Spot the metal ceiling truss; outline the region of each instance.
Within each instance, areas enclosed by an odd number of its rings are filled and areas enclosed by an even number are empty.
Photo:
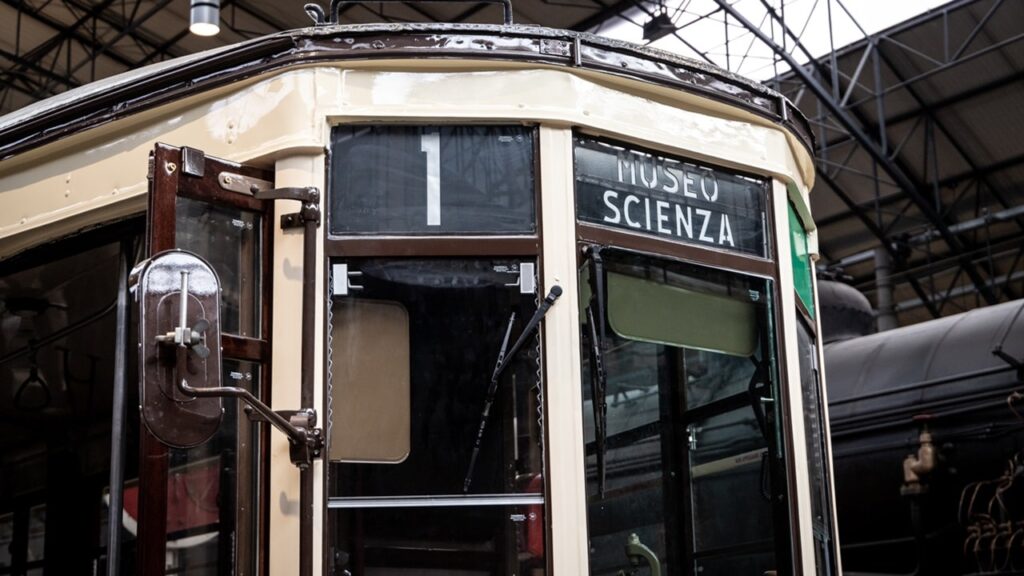
[[[896,285],[908,286],[933,317],[944,313],[951,299],[970,293],[987,303],[1020,296],[1013,286],[1024,251],[1007,249],[1006,226],[1012,226],[1016,239],[1024,235],[1024,213],[1012,211],[1016,200],[991,179],[998,172],[1024,165],[1024,153],[985,165],[944,120],[945,113],[972,99],[1022,82],[1024,71],[1010,65],[1009,73],[930,101],[920,83],[1024,41],[1024,33],[996,34],[991,30],[1007,6],[1018,0],[958,0],[878,34],[865,34],[863,40],[814,60],[801,39],[808,22],[786,22],[786,0],[716,0],[709,10],[687,10],[691,0],[684,0],[673,16],[676,23],[675,37],[709,63],[736,69],[749,59],[754,41],[771,49],[773,70],[786,66],[791,70],[769,82],[806,111],[816,110],[809,120],[819,136],[816,150],[820,183],[846,207],[842,212],[817,219],[821,230],[854,220],[864,227],[893,262]],[[189,52],[187,21],[180,30],[155,32],[156,17],[171,7],[169,0],[0,0],[0,10],[17,11],[16,36],[0,54],[0,113],[103,77]],[[292,27],[263,12],[253,0],[222,0],[222,21],[237,37],[246,38]],[[572,28],[590,31],[612,20],[652,19],[664,6],[663,0],[588,0],[598,11]],[[709,51],[699,51],[687,39],[686,27],[709,21],[720,24],[725,43]],[[927,54],[899,40],[903,32],[925,25],[941,36],[941,56]],[[856,22],[841,0],[816,0],[814,10],[827,10],[830,40],[834,15]],[[959,11],[982,6],[971,30],[953,33],[952,22]],[[844,262],[853,256],[833,247],[824,256],[830,273],[844,275]],[[954,153],[964,170],[954,175],[940,169],[939,147],[947,154]],[[913,105],[887,116],[887,100],[909,97]],[[487,5],[478,3],[462,11],[452,21],[459,22],[472,18]],[[854,285],[870,291],[875,285],[873,276],[853,277]],[[396,17],[362,4],[381,21],[394,21]],[[429,21],[431,12],[407,2],[403,5]],[[906,149],[922,151],[920,161],[907,159]],[[236,14],[243,21],[259,29],[250,31],[235,23]],[[990,225],[1002,225],[1003,236],[993,238]],[[992,215],[987,213],[987,198],[997,204]],[[53,34],[40,42],[40,29]],[[965,276],[970,289],[960,289]]]
[[[759,0],[770,23],[754,22],[739,9],[735,0],[714,0],[726,21],[733,20],[766,47],[791,70],[772,82],[807,112],[810,97],[819,112],[809,120],[817,129],[819,178],[848,210],[818,221],[821,228],[854,218],[870,232],[893,260],[897,282],[909,285],[918,298],[914,306],[924,306],[937,318],[952,298],[974,293],[988,304],[1019,297],[1012,283],[1017,280],[1012,273],[1022,259],[1001,252],[1000,257],[1013,258],[1009,274],[1002,274],[988,246],[992,240],[988,224],[1007,220],[988,217],[982,197],[991,198],[1007,212],[1014,204],[990,178],[991,173],[1024,162],[1024,154],[990,166],[980,164],[965,145],[943,121],[938,112],[970,99],[1022,80],[1021,70],[934,102],[922,96],[919,82],[1023,40],[1024,33],[994,40],[988,29],[1007,1],[962,0],[916,18],[880,34],[865,36],[865,40],[815,59],[785,19],[785,1],[777,8],[767,0]],[[936,59],[897,40],[899,33],[941,18],[943,56]],[[950,30],[950,14],[978,3],[988,8],[964,39],[954,42]],[[945,149],[952,150],[969,170],[953,177],[940,175],[937,145],[939,137]],[[954,217],[971,197],[975,202],[975,216],[983,225],[969,227],[976,237],[983,226],[985,233],[978,242]],[[897,93],[908,95],[915,107],[887,119],[886,98]],[[912,139],[926,151],[920,165],[909,164],[902,149]],[[873,191],[873,200],[857,202],[846,186],[853,179],[864,181],[857,189]],[[897,142],[890,141],[891,126],[915,119],[913,128]],[[824,0],[831,25],[832,13],[841,11],[856,24],[841,0]],[[933,266],[932,241],[944,242],[949,251]],[[1010,221],[1015,222],[1017,240],[1024,229],[1024,214],[1012,210]],[[952,276],[954,284],[943,290],[934,289],[935,276]],[[874,277],[854,278],[857,287],[873,290]],[[852,56],[857,65],[851,73],[844,73],[839,64],[840,56],[849,65]],[[843,274],[842,260],[827,263],[833,274]],[[927,274],[928,291],[910,271]],[[958,289],[962,276],[969,278],[970,289]],[[900,64],[900,60],[913,62],[914,70]],[[863,112],[871,107],[875,121]],[[726,44],[726,61],[732,55]]]

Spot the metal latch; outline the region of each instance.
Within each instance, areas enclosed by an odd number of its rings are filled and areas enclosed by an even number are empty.
[[[266,190],[252,189],[254,197],[260,200],[295,200],[302,203],[302,207],[298,212],[282,215],[281,220],[281,229],[287,229],[305,226],[308,223],[314,223],[318,227],[321,221],[320,200],[320,191],[315,187],[286,187]]]

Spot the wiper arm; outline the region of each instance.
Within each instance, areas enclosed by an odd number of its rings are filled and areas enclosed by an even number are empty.
[[[606,482],[606,442],[607,432],[606,427],[607,421],[606,376],[603,363],[603,350],[592,307],[587,306],[587,318],[590,331],[591,349],[590,353],[591,363],[591,388],[596,450],[598,494],[600,498],[604,497]]]
[[[464,482],[463,491],[467,494],[471,484],[476,463],[480,450],[490,411],[495,399],[500,376],[530,335],[535,331],[544,316],[562,293],[560,286],[554,285],[539,306],[511,348],[506,352],[506,348],[516,314],[511,315],[497,361],[487,391],[485,404],[481,417],[480,424]]]
[[[607,402],[606,398],[607,384],[603,354],[606,334],[605,327],[605,279],[601,246],[590,246],[589,253],[591,270],[589,276],[591,291],[591,301],[587,308],[587,318],[590,331],[591,387],[595,434],[598,494],[600,498],[604,497],[606,485]]]

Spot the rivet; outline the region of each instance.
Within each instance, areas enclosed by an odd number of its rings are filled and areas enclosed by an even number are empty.
[[[177,167],[175,163],[171,162],[167,161],[169,162],[165,162],[165,170],[168,175],[170,175],[174,173]]]
[[[233,180],[230,175],[224,175],[223,178],[223,184],[228,185],[232,184]]]

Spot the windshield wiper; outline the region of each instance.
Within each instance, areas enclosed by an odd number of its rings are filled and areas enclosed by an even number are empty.
[[[476,463],[481,447],[490,411],[495,399],[500,376],[530,335],[535,331],[544,316],[562,293],[560,286],[554,285],[539,306],[511,348],[506,352],[508,341],[515,318],[515,312],[511,314],[504,338],[492,376],[487,390],[486,399],[477,435],[464,482],[463,491],[467,494],[471,484]]]
[[[596,450],[598,494],[600,498],[604,497],[606,481],[606,424],[607,420],[606,379],[603,362],[602,344],[599,338],[592,306],[588,306],[586,310],[588,323],[590,328],[591,349],[590,353],[591,365],[591,388]]]
[[[589,281],[591,289],[591,300],[586,311],[589,328],[591,371],[591,389],[595,436],[598,495],[600,499],[604,497],[606,485],[606,468],[607,410],[606,390],[607,384],[603,354],[605,342],[605,287],[602,251],[601,246],[590,246],[590,268]]]

